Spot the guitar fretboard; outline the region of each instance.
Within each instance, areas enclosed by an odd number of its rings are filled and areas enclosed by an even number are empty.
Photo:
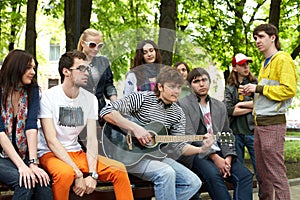
[[[168,135],[164,136],[160,135],[156,135],[155,138],[156,142],[160,142],[165,143],[173,142],[194,141],[202,141],[204,139],[204,135],[178,135],[180,136]]]

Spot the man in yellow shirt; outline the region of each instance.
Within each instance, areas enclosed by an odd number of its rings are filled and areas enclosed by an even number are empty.
[[[280,51],[280,46],[277,28],[271,24],[261,24],[255,28],[253,34],[258,50],[263,54],[265,59],[262,64],[258,78],[258,84],[248,84],[241,87],[242,92],[247,95],[255,93],[253,113],[255,121],[254,138],[254,145],[257,169],[257,174],[261,178],[259,182],[260,192],[260,200],[273,199],[273,193],[275,190],[275,199],[286,200],[290,200],[290,193],[288,181],[286,174],[286,168],[284,164],[284,145],[286,130],[286,120],[285,116],[286,110],[290,105],[296,93],[297,85],[297,76],[294,62],[288,53]]]

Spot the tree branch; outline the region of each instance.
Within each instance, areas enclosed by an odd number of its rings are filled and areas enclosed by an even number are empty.
[[[299,57],[300,49],[300,43],[293,51],[291,55],[291,56],[293,59],[294,60],[298,55]]]

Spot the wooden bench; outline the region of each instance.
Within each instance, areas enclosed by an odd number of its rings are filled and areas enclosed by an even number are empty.
[[[5,185],[1,183],[0,184],[0,200],[11,200],[12,198],[12,194],[14,193],[10,190],[9,186]]]
[[[99,199],[99,198],[107,200],[115,200],[115,197],[112,184],[110,183],[104,183],[99,181],[97,187],[93,193],[92,194],[86,195],[86,194],[82,197],[77,196],[71,189],[70,191],[70,195],[69,199],[72,200],[88,200]],[[138,178],[134,176],[130,175],[130,180],[132,187],[133,193],[135,200],[150,200],[153,196],[154,198],[154,192],[153,183],[149,181],[145,181]],[[5,185],[0,183],[0,190],[1,194],[0,196],[0,200],[11,200],[12,198],[13,193],[8,186]],[[200,192],[202,193],[207,192],[207,189],[205,183],[201,186]],[[226,187],[227,185],[228,190],[233,190],[234,188],[233,184],[226,182]],[[255,179],[253,182],[253,188],[257,188],[257,182]]]
[[[110,183],[104,183],[99,181],[97,185],[97,187],[93,193],[88,195],[86,194],[82,197],[77,196],[71,189],[69,199],[72,200],[91,200],[98,199],[111,200],[115,200],[115,197],[112,184]],[[153,183],[149,181],[145,181],[138,178],[132,175],[129,175],[130,180],[135,200],[151,200],[152,197],[154,197],[154,192]],[[12,198],[13,193],[8,186],[5,185],[0,183],[0,200],[11,200]],[[204,193],[208,191],[204,182],[199,192]],[[227,185],[228,190],[233,190],[234,188],[233,184],[226,182],[226,187]],[[86,143],[87,142],[83,140],[79,140],[84,150]],[[253,188],[257,188],[257,181],[253,181]],[[81,134],[81,138],[86,138],[86,136]],[[99,148],[99,152],[101,155],[102,151],[101,153],[102,148]],[[97,131],[101,133],[101,130]]]

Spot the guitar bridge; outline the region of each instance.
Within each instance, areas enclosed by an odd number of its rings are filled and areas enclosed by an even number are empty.
[[[126,140],[129,150],[131,150],[132,152],[133,148],[132,141],[132,136],[130,130],[126,136]]]

